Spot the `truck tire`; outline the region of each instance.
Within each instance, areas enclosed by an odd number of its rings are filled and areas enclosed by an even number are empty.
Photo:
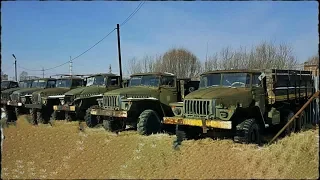
[[[36,125],[37,123],[37,117],[36,110],[34,109],[30,109],[30,112],[31,118],[29,122],[30,123],[33,125]]]
[[[153,133],[157,133],[160,132],[161,128],[161,120],[157,113],[153,110],[149,109],[145,110],[140,114],[140,115],[138,119],[137,128],[138,133],[141,135],[149,135]]]
[[[248,119],[246,120],[237,126],[237,134],[234,138],[234,141],[239,143],[252,144],[258,144],[258,146],[261,142],[261,137],[259,125],[256,123],[255,119]]]
[[[7,108],[5,109],[7,118],[7,122],[13,122],[17,119],[15,113],[15,111],[11,108]]]
[[[284,132],[285,132],[285,135],[288,135],[292,133],[293,132],[295,132],[296,126],[296,120],[294,120],[294,121],[289,124],[291,125],[288,125]],[[287,114],[286,118],[285,119],[285,125],[294,115],[295,114],[291,111],[288,111]]]
[[[103,120],[103,126],[106,131],[114,132],[118,130],[122,130],[124,126],[123,127],[123,122],[120,121],[122,120]]]
[[[15,114],[17,118],[21,115],[22,115],[22,109],[18,107],[15,107]]]
[[[296,132],[298,132],[304,129],[307,122],[306,121],[306,115],[305,111],[302,111],[297,120],[296,125]]]
[[[44,124],[45,123],[44,114],[40,111],[36,111],[36,119],[38,124],[41,124],[39,123]]]
[[[97,108],[100,106],[95,106],[97,105],[93,106],[92,106],[86,110],[86,113],[84,118],[86,123],[88,127],[92,128],[98,125],[98,121],[97,116],[91,115],[91,109]]]

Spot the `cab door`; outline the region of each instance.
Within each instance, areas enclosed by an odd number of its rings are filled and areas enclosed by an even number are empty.
[[[252,74],[252,92],[253,98],[256,104],[256,106],[260,107],[260,109],[263,116],[265,112],[265,108],[266,94],[265,90],[263,86],[263,79],[261,82],[259,79],[260,74],[256,73]]]
[[[160,101],[168,106],[169,106],[169,103],[176,102],[177,102],[177,88],[176,77],[174,76],[162,76],[161,78],[159,92],[160,90]]]

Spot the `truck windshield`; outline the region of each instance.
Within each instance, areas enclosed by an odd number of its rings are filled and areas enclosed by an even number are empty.
[[[68,87],[66,88],[71,87],[71,79],[60,79],[56,81],[56,87]]]
[[[10,82],[8,81],[2,81],[1,84],[1,88],[7,88],[9,86]]]
[[[24,82],[19,82],[19,87],[22,88],[30,88],[32,84],[33,81],[22,81]]]
[[[86,86],[99,85],[105,85],[105,78],[102,76],[93,76],[95,77],[91,77],[87,78],[87,82]]]
[[[41,88],[45,88],[47,83],[46,82],[45,80],[36,80],[32,83],[32,87]]]
[[[130,78],[129,85],[128,84],[129,88],[131,86],[153,86],[157,87],[159,86],[160,78],[159,76],[134,76]]]
[[[203,88],[213,86],[233,87],[248,87],[250,84],[250,74],[246,73],[223,73],[219,74],[213,74],[203,75],[200,80],[200,88]]]

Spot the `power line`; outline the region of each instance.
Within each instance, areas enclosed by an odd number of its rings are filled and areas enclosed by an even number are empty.
[[[143,1],[139,3],[139,4],[135,9],[129,16],[130,17],[126,17],[128,18],[124,20],[120,25],[120,26],[124,26],[134,15],[138,12],[145,2],[146,1]]]
[[[30,71],[45,71],[57,68],[67,64],[76,59],[80,57],[84,54],[89,51],[93,48],[100,43],[112,33],[117,29],[115,27],[113,30],[109,32],[109,33],[96,43],[88,49],[74,58],[62,64],[55,66],[54,67],[40,70],[35,70],[24,68],[19,66],[20,68]],[[138,12],[145,2],[146,1],[143,1],[139,3],[139,4],[131,14],[122,22],[120,26],[122,26],[126,24],[134,15]]]

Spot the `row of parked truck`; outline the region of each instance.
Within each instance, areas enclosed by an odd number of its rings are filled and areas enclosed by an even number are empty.
[[[287,123],[306,102],[315,91],[311,71],[286,70],[268,69],[266,70],[220,70],[204,73],[200,76],[200,80],[178,79],[174,74],[156,72],[132,74],[128,80],[123,80],[120,76],[113,74],[95,74],[84,77],[72,76],[66,76],[59,78],[44,78],[19,82],[19,87],[9,88],[1,91],[1,105],[5,112],[8,121],[15,121],[20,114],[31,114],[31,124],[50,123],[56,120],[78,121],[85,121],[88,127],[92,128],[101,125],[107,130],[113,132],[125,130],[128,126],[136,130],[142,135],[148,135],[162,131],[179,133],[188,138],[194,138],[206,135],[214,135],[222,133],[232,136],[236,142],[249,143],[260,143],[261,135],[269,128],[280,127]],[[304,112],[286,128],[286,133],[301,130],[310,120],[308,112]]]

